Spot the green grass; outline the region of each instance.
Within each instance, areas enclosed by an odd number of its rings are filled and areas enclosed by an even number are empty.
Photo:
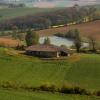
[[[30,14],[34,14],[42,12],[54,11],[55,10],[59,8],[31,8],[25,7],[23,8],[12,8],[14,9],[8,8],[0,9],[0,20],[2,20],[14,18],[21,16],[30,15]]]
[[[84,54],[73,56],[65,60],[57,61],[47,61],[41,60],[37,58],[20,55],[11,49],[1,48],[0,49],[0,82],[7,82],[5,81],[15,82],[21,84],[31,85],[35,87],[35,86],[39,86],[47,83],[54,84],[57,86],[62,86],[64,83],[78,85],[82,87],[82,88],[86,88],[88,90],[100,90],[100,55],[91,54]],[[91,97],[74,95],[65,95],[54,93],[55,94],[50,93],[40,92],[29,92],[24,90],[22,91],[18,91],[12,90],[14,91],[8,90],[4,90],[0,89],[0,100],[68,100],[100,100],[100,98],[95,97]]]
[[[96,7],[99,12],[100,10],[100,4],[93,6]]]
[[[42,84],[48,83],[53,84],[57,84],[55,85],[60,86],[65,83],[70,84],[80,85],[82,87],[87,89],[96,90],[100,89],[100,56],[98,55],[83,55],[75,57],[72,57],[67,60],[62,61],[43,61],[36,58],[28,57],[20,55],[14,54],[13,55],[10,49],[10,53],[8,49],[4,50],[2,47],[0,50],[0,81],[13,81],[18,82],[22,84],[27,84],[35,86],[38,86]],[[6,53],[7,51],[7,55]],[[74,60],[75,58],[75,62]]]
[[[73,64],[73,67],[69,69],[69,72],[67,74],[67,78],[66,76],[67,81],[71,83],[78,84],[86,88],[95,89],[100,89],[100,80],[99,82],[100,76],[100,55],[82,55],[81,60]]]
[[[99,97],[95,97],[91,96],[92,97],[86,96],[72,95],[66,95],[55,93],[56,94],[51,93],[41,92],[31,92],[19,91],[15,91],[9,90],[11,91],[7,90],[0,90],[0,100],[100,100],[100,98]]]
[[[4,6],[5,7],[1,6],[0,7],[0,20],[2,20],[14,18],[21,16],[24,16],[38,13],[43,12],[53,11],[59,9],[64,9],[62,8],[31,8],[27,7],[19,8],[8,8]],[[96,7],[99,12],[100,10],[100,6],[99,5],[95,5],[95,7]]]

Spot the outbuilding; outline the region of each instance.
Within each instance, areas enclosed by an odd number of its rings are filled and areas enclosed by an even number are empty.
[[[34,45],[30,46],[27,48],[26,49],[26,54],[28,55],[42,57],[49,58],[54,57],[58,57],[56,58],[64,56],[69,56],[70,54],[69,50],[63,47],[55,46],[56,45],[51,45],[37,44],[39,45]]]

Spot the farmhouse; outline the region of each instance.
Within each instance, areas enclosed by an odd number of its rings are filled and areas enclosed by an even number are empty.
[[[69,50],[63,47],[59,47],[54,45],[46,45],[40,44],[38,45],[34,45],[30,46],[27,48],[26,49],[26,54],[33,56],[44,57],[49,58],[54,57],[58,57],[56,58],[64,56],[69,56],[70,54]]]

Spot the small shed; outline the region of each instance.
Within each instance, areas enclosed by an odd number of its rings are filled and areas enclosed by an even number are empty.
[[[69,50],[63,47],[55,46],[56,45],[51,45],[37,44],[39,45],[34,45],[30,46],[27,48],[26,49],[26,54],[28,55],[42,57],[50,58],[53,57],[58,57],[56,58],[64,56],[69,56],[70,54]]]

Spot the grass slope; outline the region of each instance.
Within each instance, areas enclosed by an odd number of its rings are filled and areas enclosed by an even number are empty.
[[[53,84],[57,84],[55,85],[60,86],[65,83],[70,84],[77,84],[84,88],[90,89],[93,90],[100,90],[100,56],[98,55],[85,55],[69,57],[69,58],[63,61],[64,60],[58,61],[43,61],[36,58],[31,58],[17,54],[17,53],[11,50],[5,49],[0,49],[0,81],[11,81],[18,82],[22,84],[28,84],[34,86],[38,86],[42,84],[48,83]]]
[[[100,98],[98,97],[92,97],[86,96],[72,95],[67,95],[59,94],[55,93],[55,94],[43,92],[34,92],[30,93],[32,92],[15,91],[9,90],[11,91],[7,90],[0,90],[0,100],[100,100]]]
[[[69,59],[58,61],[43,61],[37,58],[24,56],[25,55],[21,55],[17,52],[11,49],[1,48],[0,49],[0,82],[9,81],[16,82],[20,84],[25,84],[29,85],[36,86],[47,83],[47,82],[51,84],[57,84],[55,85],[60,86],[64,83],[71,84],[78,84],[82,87],[93,90],[100,90],[100,56],[98,55],[78,55],[67,58]],[[31,92],[23,90],[14,90],[8,89],[10,90],[4,90],[0,88],[0,100],[100,100],[100,98],[98,97],[90,96],[70,95],[65,95],[57,93],[41,92]]]
[[[15,8],[11,9],[11,8],[0,9],[0,20],[3,20],[17,17],[22,16],[33,14],[39,13],[42,12],[46,12],[58,9],[59,8],[31,8],[26,7],[22,8]]]

